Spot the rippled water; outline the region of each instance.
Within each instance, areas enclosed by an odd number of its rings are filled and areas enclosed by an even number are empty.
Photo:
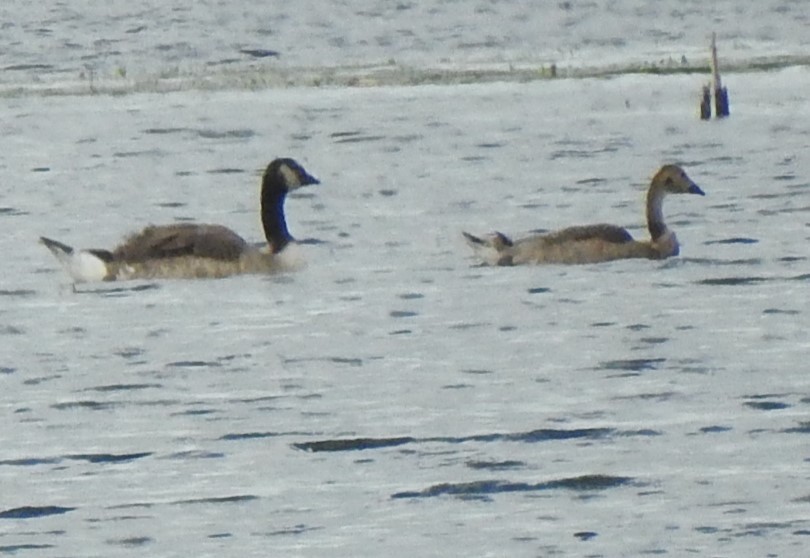
[[[695,118],[702,76],[646,76],[450,86],[246,90],[110,96],[10,96],[3,101],[0,211],[7,268],[0,281],[0,410],[0,552],[22,556],[325,555],[637,556],[646,554],[736,556],[803,556],[810,531],[807,482],[808,388],[807,249],[810,188],[807,69],[729,76],[732,118],[704,123]],[[73,292],[64,273],[36,239],[45,234],[82,247],[108,247],[141,225],[184,220],[222,223],[256,241],[262,235],[256,211],[260,170],[273,156],[293,155],[323,182],[287,201],[290,225],[310,263],[305,271],[289,276],[88,285]],[[668,198],[665,213],[682,244],[680,257],[661,262],[629,261],[572,267],[478,268],[459,231],[519,233],[587,222],[613,221],[644,237],[642,203],[647,180],[664,161],[680,161],[708,196]],[[458,10],[463,3],[435,3],[436,12]],[[426,10],[421,4],[397,8],[397,15]]]
[[[670,68],[706,64],[709,35],[717,32],[724,63],[769,64],[787,57],[807,63],[810,18],[802,0],[772,0],[760,2],[681,0],[674,2],[649,2],[636,0],[527,2],[511,0],[396,2],[373,0],[332,2],[302,1],[289,4],[210,1],[189,3],[110,0],[92,9],[69,2],[32,4],[19,0],[7,0],[0,9],[0,23],[6,43],[0,50],[0,91],[30,91],[149,90],[278,86],[287,83],[363,83],[369,69],[382,67],[396,76],[375,74],[375,80],[442,80],[442,73],[484,68],[508,71],[520,66],[531,68],[525,79],[555,63],[563,74],[577,67],[656,65]],[[351,74],[343,80],[336,79],[335,72]]]

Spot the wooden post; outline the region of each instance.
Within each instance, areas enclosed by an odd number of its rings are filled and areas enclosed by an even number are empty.
[[[716,37],[716,33],[713,32],[711,46],[711,65],[713,77],[714,94],[715,102],[715,113],[717,118],[727,117],[729,114],[728,94],[726,88],[722,86],[720,75],[719,66],[717,58]]]
[[[711,120],[711,88],[710,84],[703,85],[702,98],[700,105],[700,118],[703,120]]]

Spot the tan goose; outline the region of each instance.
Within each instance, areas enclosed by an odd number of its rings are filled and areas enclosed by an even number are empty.
[[[284,210],[285,196],[292,190],[320,182],[294,160],[289,158],[279,158],[271,162],[264,172],[261,191],[261,218],[268,246],[254,247],[231,229],[220,225],[186,223],[150,226],[131,236],[113,250],[95,249],[78,250],[52,239],[41,237],[41,242],[53,253],[76,283],[98,281],[168,278],[218,278],[239,274],[271,273],[289,270],[301,264],[285,258],[285,251],[293,240],[287,228]]]
[[[489,265],[550,264],[581,264],[633,258],[662,259],[679,254],[679,246],[675,233],[669,230],[663,219],[662,204],[666,194],[692,194],[705,195],[701,188],[690,179],[683,169],[676,165],[664,165],[653,177],[647,195],[646,214],[650,240],[639,241],[634,239],[626,229],[615,225],[603,224],[570,227],[553,232],[531,236],[514,241],[498,231],[487,238],[480,238],[464,232],[465,239],[483,261]]]

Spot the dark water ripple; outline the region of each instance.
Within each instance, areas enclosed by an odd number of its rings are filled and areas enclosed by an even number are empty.
[[[239,50],[240,53],[246,54],[252,57],[257,58],[277,57],[281,55],[278,51],[267,49],[250,49],[244,48]]]
[[[20,544],[18,545],[14,545],[0,546],[0,553],[9,554],[15,554],[21,550],[35,550],[55,548],[55,545],[47,544]]]
[[[310,362],[325,362],[337,364],[343,364],[353,366],[362,366],[364,362],[362,358],[340,357],[304,357],[300,358],[287,358],[283,359],[283,364],[296,364]]]
[[[206,171],[209,174],[238,174],[246,172],[244,169],[229,167],[224,167],[220,168],[217,168]]]
[[[638,341],[648,344],[652,345],[656,345],[666,343],[670,339],[667,337],[643,337]]]
[[[667,392],[641,393],[626,396],[622,396],[615,398],[617,401],[626,400],[655,401],[659,401],[659,402],[671,400],[678,393],[669,391]]]
[[[76,288],[75,293],[78,294],[99,294],[103,297],[108,298],[113,298],[126,297],[132,294],[153,290],[157,290],[161,288],[160,284],[156,283],[146,283],[132,286],[105,288],[106,287],[98,288]]]
[[[31,466],[47,464],[56,464],[61,462],[61,458],[23,458],[19,459],[0,460],[0,466],[6,465],[9,466]]]
[[[767,411],[786,409],[792,406],[788,404],[780,402],[770,401],[749,401],[744,403],[745,406],[753,409]]]
[[[696,281],[695,284],[714,286],[744,286],[762,283],[772,280],[772,278],[760,277],[756,277],[752,276],[748,277],[741,276],[739,277],[709,278]]]
[[[185,505],[208,504],[216,504],[239,503],[258,500],[259,496],[247,494],[249,495],[239,495],[216,497],[186,499],[170,502],[171,505]]]
[[[19,216],[28,215],[29,212],[12,207],[0,207],[0,216]]]
[[[324,529],[322,527],[316,527],[308,526],[304,524],[299,524],[288,528],[282,529],[275,531],[268,532],[266,536],[276,536],[299,535],[312,531],[316,531]]]
[[[657,369],[659,365],[667,360],[663,358],[654,358],[650,359],[634,359],[616,360],[606,361],[599,364],[599,369],[610,370],[625,370],[634,372],[638,372]]]
[[[86,461],[92,463],[116,463],[132,461],[152,455],[152,452],[136,452],[138,453],[122,454],[84,454],[66,455],[64,459]]]
[[[71,454],[58,457],[42,458],[24,458],[4,460],[0,460],[0,466],[26,466],[49,465],[60,464],[63,460],[84,461],[96,464],[101,464],[127,462],[136,460],[153,455],[152,452],[135,452],[137,453],[114,454],[107,453],[89,454]]]
[[[223,365],[219,362],[213,361],[189,360],[187,361],[179,361],[167,363],[165,367],[178,368],[199,368],[220,367]]]
[[[242,129],[218,131],[216,130],[205,129],[197,131],[199,137],[207,139],[248,139],[254,136],[256,132],[249,129]]]
[[[189,128],[179,127],[170,127],[168,128],[148,128],[143,130],[143,133],[148,134],[155,134],[159,135],[170,134],[183,133],[188,132],[193,130]]]
[[[787,433],[791,433],[810,434],[810,422],[800,422],[798,426],[790,428],[785,429],[781,432]]]
[[[525,462],[512,460],[508,460],[504,461],[467,461],[466,466],[475,470],[483,470],[498,471],[518,469],[525,468],[527,464]]]
[[[6,66],[2,69],[5,71],[15,71],[38,70],[36,71],[50,70],[54,68],[54,66],[49,64],[15,64],[13,65]]]
[[[222,459],[226,454],[219,452],[215,452],[199,450],[189,450],[185,451],[175,452],[165,457],[169,459],[187,460],[192,459]]]
[[[732,237],[730,238],[705,242],[704,244],[708,245],[717,244],[755,244],[760,241],[757,239],[745,237]]]
[[[227,434],[220,437],[219,440],[228,441],[259,439],[277,437],[285,435],[287,433],[275,432],[247,432],[245,433],[241,433]]]
[[[551,291],[551,289],[546,287],[534,287],[536,288],[531,288],[526,291],[530,294],[540,294],[547,293]]]
[[[400,310],[394,310],[389,312],[389,316],[393,318],[403,318],[414,317],[419,315],[419,313],[414,311]]]
[[[721,433],[728,432],[734,430],[730,427],[726,426],[715,425],[711,425],[713,426],[702,427],[698,430],[702,434],[708,434]]]
[[[306,451],[319,452],[355,451],[392,447],[408,444],[442,443],[451,444],[459,444],[471,442],[498,442],[502,441],[532,443],[577,439],[597,440],[611,437],[644,436],[656,436],[658,432],[650,430],[620,431],[610,428],[592,428],[567,430],[555,429],[541,429],[519,433],[499,433],[475,435],[459,437],[431,437],[419,438],[411,437],[338,439],[292,443],[293,447]]]
[[[801,313],[798,310],[790,309],[768,308],[763,310],[763,314],[788,315],[797,315]]]
[[[712,278],[708,278],[695,281],[695,284],[713,286],[747,286],[770,282],[795,281],[805,281],[810,280],[810,273],[806,273],[793,276],[774,276],[770,277],[754,276],[736,276]]]
[[[0,511],[0,519],[29,519],[62,514],[75,510],[77,508],[71,507],[49,506],[24,506]]]
[[[112,539],[105,541],[107,544],[131,548],[143,546],[154,542],[154,538],[143,536],[141,537],[130,537],[119,539]]]
[[[162,150],[155,148],[151,149],[141,150],[122,152],[114,152],[112,155],[117,158],[129,158],[133,157],[156,158],[160,158],[164,157],[168,155],[168,153]]]
[[[153,204],[157,207],[172,209],[186,207],[188,204],[184,202],[162,202]]]
[[[583,531],[579,532],[573,533],[573,536],[583,541],[587,541],[592,539],[598,536],[598,533],[590,531]]]
[[[411,491],[399,492],[392,495],[392,499],[434,497],[447,495],[465,497],[478,497],[501,493],[541,491],[562,489],[582,492],[604,490],[629,484],[635,480],[631,477],[626,477],[594,474],[565,478],[532,484],[528,483],[493,480],[462,483],[444,483],[435,485],[419,491]]]
[[[365,143],[368,142],[377,142],[385,139],[385,136],[379,135],[366,134],[360,131],[348,131],[344,132],[336,132],[330,135],[336,144]]]
[[[409,437],[399,437],[397,438],[363,438],[347,439],[327,440],[311,442],[294,443],[293,447],[306,451],[319,452],[356,451],[389,447],[394,447],[419,441],[415,438]]]
[[[603,177],[594,177],[590,178],[576,180],[575,183],[581,185],[602,185],[608,183],[608,179]]]
[[[163,384],[151,383],[146,383],[142,384],[117,384],[98,386],[87,388],[81,391],[111,392],[126,391],[149,389],[159,389],[163,387]]]
[[[259,500],[261,497],[251,494],[238,494],[236,495],[183,499],[167,502],[168,505],[177,506],[205,504],[227,504],[248,502]],[[152,502],[131,502],[123,504],[117,504],[109,506],[108,509],[114,509],[118,510],[122,509],[143,508],[152,508],[158,505],[162,505],[162,501],[160,504]]]
[[[121,405],[119,403],[107,402],[102,402],[91,400],[83,400],[79,401],[74,401],[52,404],[51,408],[58,410],[63,410],[86,409],[97,411],[108,410]]]

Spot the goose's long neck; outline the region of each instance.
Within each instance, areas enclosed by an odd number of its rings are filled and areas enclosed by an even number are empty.
[[[272,253],[277,253],[284,249],[293,239],[288,230],[284,212],[284,204],[286,192],[270,187],[264,183],[261,196],[261,215],[262,223],[266,238]]]
[[[668,231],[667,227],[664,221],[662,208],[663,200],[665,196],[664,190],[653,184],[648,191],[646,213],[648,227],[652,240],[656,240]]]

